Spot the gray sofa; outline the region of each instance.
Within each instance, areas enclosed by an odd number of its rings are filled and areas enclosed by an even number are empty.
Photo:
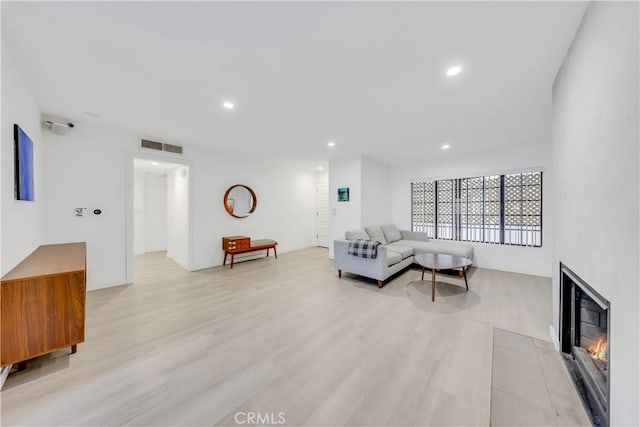
[[[382,287],[386,279],[414,263],[414,254],[421,253],[443,253],[467,257],[473,260],[473,246],[461,242],[430,239],[424,233],[400,230],[393,225],[367,227],[360,229],[350,230],[345,233],[345,240],[334,240],[334,263],[340,278],[343,271],[377,280],[378,287]],[[378,248],[378,253],[375,259],[362,258],[348,254],[349,241],[357,239],[370,240],[376,240],[382,243]]]

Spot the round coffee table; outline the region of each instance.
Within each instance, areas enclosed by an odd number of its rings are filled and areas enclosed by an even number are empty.
[[[468,292],[468,284],[466,274],[466,267],[472,264],[472,260],[465,257],[446,254],[432,253],[422,253],[414,255],[415,262],[422,266],[422,280],[424,280],[424,276],[425,268],[430,268],[432,272],[432,302],[435,301],[435,271],[461,268],[465,283],[466,289]]]

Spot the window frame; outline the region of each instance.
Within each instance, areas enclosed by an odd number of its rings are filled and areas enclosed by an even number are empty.
[[[495,173],[463,178],[424,179],[411,181],[411,230],[426,233],[429,238],[444,240],[538,248],[543,247],[543,224],[544,170],[540,168],[527,170]],[[439,224],[438,206],[439,182],[452,182],[452,222],[444,225]],[[481,214],[469,214],[469,182],[482,179],[482,199],[471,202],[481,204]],[[487,203],[499,202],[499,226],[491,228],[498,233],[498,238],[489,239],[487,226],[496,224],[486,224],[487,215],[496,216],[496,214],[486,214]],[[508,185],[509,188],[519,188],[520,198],[506,200],[505,181],[507,177],[512,180],[518,174],[519,185]],[[495,190],[496,186],[486,187],[487,180],[499,178],[499,201],[488,199],[487,188]],[[425,220],[429,217],[426,200],[428,199],[427,186],[433,187],[433,205],[433,224]],[[524,195],[525,188],[539,187],[539,198],[526,199]],[[479,215],[483,218],[481,226],[471,223],[468,218]],[[450,237],[442,237],[441,228],[451,226]],[[507,212],[507,201],[513,206],[519,205],[517,213]],[[481,230],[481,240],[470,238],[473,230]],[[422,196],[416,201],[415,186],[421,186]],[[422,211],[416,213],[416,207],[422,201]],[[506,224],[509,219],[514,220],[520,224]],[[531,206],[537,207],[539,203],[539,210],[535,208],[532,215]],[[418,217],[422,213],[422,222]],[[525,184],[526,175],[529,181]],[[528,209],[525,214],[525,203]],[[471,190],[479,190],[474,186]],[[525,225],[525,219],[530,219]],[[519,238],[513,238],[519,234]]]

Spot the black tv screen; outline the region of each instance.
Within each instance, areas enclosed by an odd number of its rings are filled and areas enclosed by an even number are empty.
[[[19,125],[14,124],[15,158],[15,194],[17,200],[34,201],[33,158],[33,143],[26,133],[21,129]]]

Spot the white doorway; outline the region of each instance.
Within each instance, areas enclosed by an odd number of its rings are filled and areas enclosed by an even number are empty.
[[[328,173],[324,172],[325,173],[317,173],[316,190],[316,228],[317,246],[329,248],[328,232],[329,212],[329,190]]]
[[[164,166],[158,166],[155,170],[149,167],[149,161],[135,158],[134,166],[134,255],[139,255],[167,250],[167,234],[168,230],[167,215],[168,206],[167,187],[167,171]]]
[[[130,282],[135,276],[133,269],[134,265],[142,266],[146,264],[133,262],[146,254],[158,254],[171,260],[185,269],[189,269],[190,226],[189,203],[189,166],[164,160],[149,158],[137,158],[133,158],[133,171],[131,183],[132,193],[131,213],[132,234],[130,242],[133,251],[128,251],[130,255],[131,275]]]

